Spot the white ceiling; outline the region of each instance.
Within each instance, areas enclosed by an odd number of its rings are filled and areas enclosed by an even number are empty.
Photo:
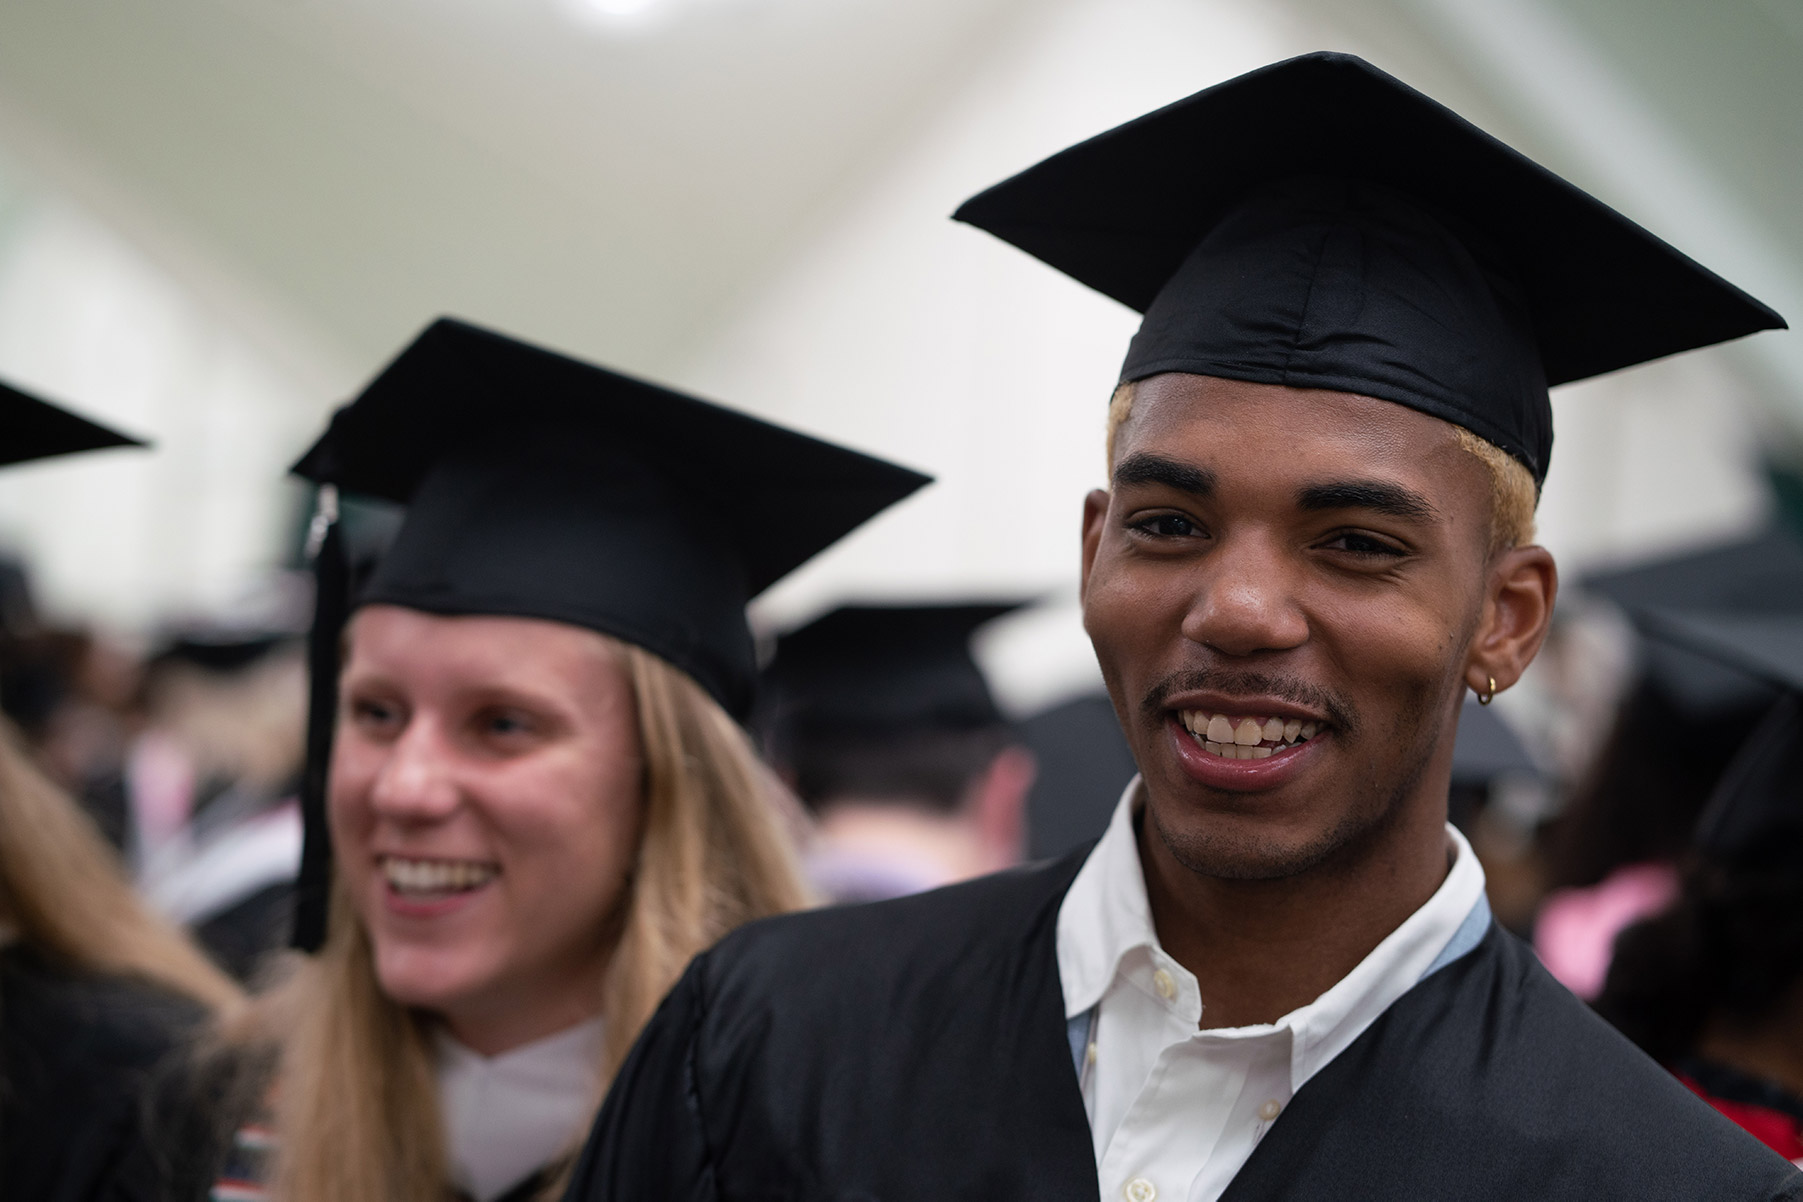
[[[715,318],[883,156],[921,110],[972,68],[1028,0],[665,0],[650,27],[618,27],[581,16],[577,0],[9,0],[0,7],[0,145],[194,283],[208,281],[268,339],[337,365],[333,385],[348,386],[434,314],[450,310],[646,372],[665,372]]]

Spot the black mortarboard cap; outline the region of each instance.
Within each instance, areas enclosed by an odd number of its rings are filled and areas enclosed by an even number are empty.
[[[450,319],[429,327],[352,402],[333,415],[329,428],[293,469],[314,482],[409,505],[403,525],[358,598],[440,613],[540,617],[594,629],[647,648],[688,673],[732,713],[745,712],[757,667],[743,608],[750,599],[834,541],[928,482],[918,473],[718,406]]]
[[[0,437],[0,466],[84,451],[124,446],[140,447],[147,444],[0,382],[0,416],[4,422],[4,435]]]
[[[1171,371],[1355,393],[1394,401],[1463,426],[1515,456],[1543,481],[1553,441],[1548,387],[1785,324],[1776,313],[1635,224],[1432,100],[1353,55],[1319,52],[1250,72],[1067,149],[967,201],[956,214],[1146,315],[1123,364],[1122,382]]]
[[[1786,692],[1777,700],[1736,755],[1717,786],[1697,825],[1695,844],[1705,855],[1731,862],[1757,858],[1770,851],[1794,853],[1803,846],[1803,704],[1795,692]]]
[[[760,723],[797,738],[821,735],[879,735],[921,730],[982,728],[1005,721],[971,652],[971,637],[981,626],[1021,607],[1022,602],[897,605],[846,605],[781,637],[763,678]]]
[[[1780,688],[1780,695],[1732,760],[1712,794],[1696,829],[1695,844],[1707,855],[1732,862],[1760,855],[1768,848],[1803,846],[1803,671],[1803,615],[1750,614],[1647,609],[1636,615],[1649,633],[1741,669]]]
[[[1452,778],[1453,784],[1487,787],[1500,778],[1515,776],[1539,778],[1541,773],[1521,739],[1502,717],[1491,708],[1481,705],[1469,696],[1462,706],[1453,755]]]
[[[1803,613],[1803,541],[1781,528],[1774,527],[1755,534],[1586,573],[1578,582],[1584,590],[1600,594],[1632,613],[1650,609],[1710,610],[1748,614]]]
[[[1646,608],[1636,615],[1643,629],[1657,637],[1734,667],[1784,689],[1803,692],[1803,614],[1748,614],[1716,611],[1706,612]]]
[[[388,603],[440,614],[534,617],[588,628],[650,650],[689,675],[731,713],[744,717],[756,678],[755,650],[744,611],[748,600],[856,527],[928,482],[920,473],[462,322],[442,318],[423,331],[354,401],[342,408],[293,471],[325,487],[407,505],[400,528],[360,587],[326,499],[314,531],[318,592],[308,660],[313,680],[303,810],[307,823],[294,942],[311,951],[324,937],[330,853],[324,814],[340,628],[355,604]]]

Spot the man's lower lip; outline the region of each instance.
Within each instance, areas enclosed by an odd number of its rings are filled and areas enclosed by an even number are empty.
[[[1299,772],[1313,756],[1315,749],[1329,736],[1326,732],[1296,746],[1276,751],[1268,758],[1244,760],[1226,758],[1211,753],[1199,745],[1175,713],[1167,714],[1166,729],[1180,768],[1192,779],[1205,785],[1239,791],[1253,791],[1271,788],[1286,782]]]

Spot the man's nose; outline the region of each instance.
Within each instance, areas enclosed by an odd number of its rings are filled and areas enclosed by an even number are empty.
[[[1301,567],[1276,539],[1253,531],[1224,539],[1199,567],[1198,586],[1182,625],[1183,636],[1225,656],[1242,657],[1294,649],[1307,640],[1310,626],[1297,598]]]
[[[459,796],[453,771],[452,750],[431,719],[416,716],[391,745],[372,786],[370,801],[378,815],[402,822],[428,822],[442,818],[456,808]]]

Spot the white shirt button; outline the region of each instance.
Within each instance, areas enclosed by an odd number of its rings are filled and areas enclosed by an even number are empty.
[[[1155,1185],[1147,1179],[1142,1177],[1136,1177],[1126,1182],[1121,1193],[1128,1202],[1154,1202],[1157,1196],[1157,1190]]]
[[[1260,1119],[1267,1122],[1275,1120],[1283,1109],[1282,1103],[1275,1099],[1269,1099],[1261,1105],[1258,1112]]]
[[[1153,975],[1154,988],[1161,997],[1168,1001],[1174,997],[1176,990],[1175,981],[1167,970],[1160,968]]]

